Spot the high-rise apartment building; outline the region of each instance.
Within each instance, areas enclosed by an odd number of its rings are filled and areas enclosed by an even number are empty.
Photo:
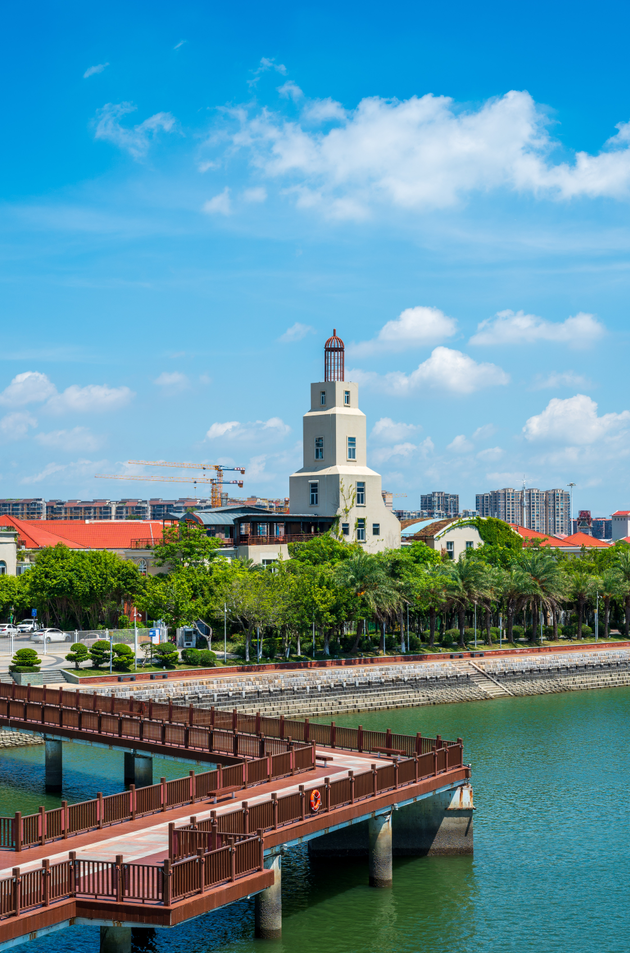
[[[437,518],[450,518],[459,516],[459,495],[447,493],[443,491],[434,491],[427,494],[421,494],[421,503],[420,507],[421,511],[430,517]]]
[[[570,534],[570,494],[561,488],[542,491],[536,488],[527,488],[519,490],[512,488],[505,488],[476,495],[476,507],[481,517],[493,517],[537,531],[551,534]]]
[[[22,498],[20,499],[0,499],[0,516],[7,515],[20,519],[37,520],[42,520],[46,519],[46,504],[44,500],[40,498]]]

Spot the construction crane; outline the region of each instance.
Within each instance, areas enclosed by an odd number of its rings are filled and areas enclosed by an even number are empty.
[[[143,482],[190,483],[196,483],[211,484],[211,504],[213,508],[221,506],[221,486],[229,484],[243,488],[243,480],[223,480],[223,470],[234,471],[245,475],[245,467],[225,467],[221,465],[195,464],[185,463],[154,461],[128,461],[128,464],[151,466],[160,466],[187,469],[195,469],[204,471],[213,470],[217,473],[213,478],[200,477],[190,478],[177,478],[153,476],[129,475],[106,475],[98,474],[95,478],[133,480]]]

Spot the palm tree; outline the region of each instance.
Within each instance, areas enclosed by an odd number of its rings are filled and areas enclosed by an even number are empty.
[[[417,597],[424,611],[428,612],[429,620],[429,644],[432,649],[435,644],[436,618],[437,614],[445,605],[447,601],[447,576],[442,565],[431,565],[418,580]]]
[[[535,639],[535,633],[538,627],[539,613],[551,611],[556,612],[566,592],[562,572],[556,559],[549,553],[539,550],[528,550],[521,554],[516,575],[517,581],[521,588],[521,602],[532,606],[532,638]]]
[[[628,587],[623,597],[625,613],[625,638],[628,639],[630,635],[630,548],[624,546],[615,557],[612,568],[616,569]]]
[[[457,612],[460,637],[460,646],[465,649],[465,617],[466,611],[470,604],[486,598],[489,592],[489,581],[486,566],[478,560],[462,556],[457,563],[452,562],[444,565],[444,570],[447,577],[447,597],[450,604]]]
[[[601,579],[593,573],[593,567],[582,558],[572,560],[567,577],[569,587],[568,594],[577,607],[578,613],[578,623],[577,638],[581,640],[584,614],[585,607],[594,600],[596,592],[602,585]]]
[[[613,567],[604,571],[600,577],[601,585],[600,593],[604,602],[604,638],[608,638],[609,632],[610,610],[610,605],[612,600],[618,600],[623,602],[628,594],[630,586],[623,576],[617,569]]]
[[[370,616],[382,624],[396,612],[402,600],[400,592],[395,582],[386,572],[376,557],[361,551],[351,558],[339,563],[335,568],[336,582],[350,591],[361,600],[364,615]],[[358,647],[359,634],[358,629],[354,650]],[[383,655],[385,650],[383,637]]]

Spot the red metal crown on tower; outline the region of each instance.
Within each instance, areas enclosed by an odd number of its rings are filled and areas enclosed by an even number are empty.
[[[336,334],[336,329],[333,329],[333,335],[326,341],[325,348],[325,381],[344,381],[344,361],[345,347],[343,342]]]

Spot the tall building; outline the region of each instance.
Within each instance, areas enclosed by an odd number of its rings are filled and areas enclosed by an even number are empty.
[[[400,547],[400,523],[382,499],[381,475],[366,466],[366,418],[359,408],[358,384],[344,381],[344,343],[334,334],[326,343],[324,381],[311,384],[311,408],[303,417],[303,467],[290,477],[290,515],[338,517],[339,530],[347,540],[364,543],[366,551],[373,552]]]
[[[543,491],[536,488],[527,488],[519,490],[512,488],[505,488],[476,495],[476,507],[481,517],[493,517],[540,532],[552,535],[559,534],[569,535],[571,531],[570,524],[570,495],[566,490],[558,489]]]
[[[428,494],[421,494],[421,501],[420,510],[429,517],[438,518],[449,518],[459,516],[459,495],[447,493],[443,491],[434,491]]]
[[[0,499],[0,516],[12,516],[18,519],[39,520],[46,519],[46,504],[44,500],[40,498],[23,498],[19,499]]]

